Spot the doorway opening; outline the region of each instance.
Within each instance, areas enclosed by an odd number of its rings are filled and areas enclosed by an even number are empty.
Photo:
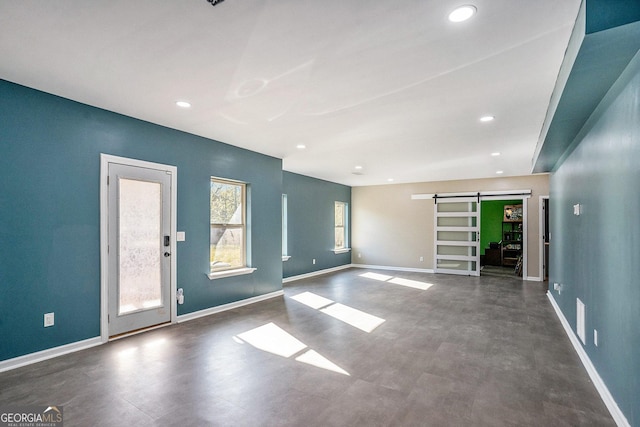
[[[480,243],[481,275],[505,277],[523,277],[524,241],[523,199],[508,199],[506,200],[482,200],[481,205],[481,224],[480,229],[481,239]]]
[[[540,211],[539,215],[540,221],[540,235],[541,239],[540,244],[540,253],[539,255],[541,276],[543,281],[549,281],[550,249],[550,222],[549,224],[550,216],[550,201],[549,196],[540,196]]]

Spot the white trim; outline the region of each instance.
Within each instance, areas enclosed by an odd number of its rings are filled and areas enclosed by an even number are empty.
[[[215,272],[206,273],[206,276],[211,280],[224,278],[229,277],[251,274],[257,270],[257,268],[251,268],[248,267],[244,268],[240,268],[231,270],[227,270]]]
[[[193,312],[178,316],[176,322],[181,323],[214,314],[248,305],[284,295],[284,290],[279,290],[273,292],[245,299],[238,301]]]
[[[102,345],[102,340],[100,336],[92,338],[44,350],[5,360],[0,362],[0,372],[7,371],[53,358],[74,352],[90,348],[95,346]]]
[[[526,276],[525,280],[530,281],[542,282],[543,281],[542,277],[530,276]]]
[[[100,321],[101,339],[103,343],[108,341],[109,337],[108,324],[108,188],[107,184],[108,176],[108,165],[113,163],[170,172],[171,176],[171,194],[170,233],[172,237],[169,248],[172,255],[170,258],[171,268],[170,287],[171,323],[176,323],[177,317],[177,301],[175,297],[177,290],[177,246],[176,242],[177,230],[177,166],[162,164],[127,158],[101,153],[100,184],[100,262],[101,270],[100,274],[101,288],[101,306]]]
[[[352,264],[351,267],[356,268],[370,269],[387,270],[398,271],[413,272],[428,273],[433,274],[435,270],[431,269],[425,269],[405,267],[386,266],[374,265],[356,264]]]
[[[335,267],[316,271],[299,275],[287,277],[288,278],[283,278],[282,283],[287,283],[302,279],[309,278],[329,273],[333,272],[338,271],[352,267],[351,263]]]
[[[587,354],[571,327],[551,293],[547,290],[547,295],[569,339],[591,379],[617,425],[621,427],[630,427],[630,424],[618,406]]]
[[[351,248],[342,248],[340,249],[333,249],[334,254],[340,254],[347,253],[351,251]]]
[[[283,262],[288,261],[291,257],[292,256],[288,256],[284,255],[283,257],[282,255],[282,260]]]

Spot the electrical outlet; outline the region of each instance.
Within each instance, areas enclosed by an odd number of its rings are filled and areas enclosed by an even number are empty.
[[[44,316],[44,327],[49,327],[54,325],[54,313],[52,312],[50,313],[45,313]]]
[[[315,266],[316,263],[316,259],[313,259],[312,262]]]
[[[419,259],[420,262],[423,262],[424,261],[424,257],[422,256],[420,256]]]
[[[358,258],[361,258],[361,253],[358,253]]]

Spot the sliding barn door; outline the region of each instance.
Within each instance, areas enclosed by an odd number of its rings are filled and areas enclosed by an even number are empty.
[[[435,238],[435,252],[434,269],[436,273],[442,273],[475,276],[480,276],[480,204],[477,197],[467,197],[463,198],[437,199],[434,206]]]

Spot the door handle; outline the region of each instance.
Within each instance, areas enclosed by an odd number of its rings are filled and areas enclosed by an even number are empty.
[[[164,256],[167,257],[169,257],[171,254],[168,252],[164,252]]]

